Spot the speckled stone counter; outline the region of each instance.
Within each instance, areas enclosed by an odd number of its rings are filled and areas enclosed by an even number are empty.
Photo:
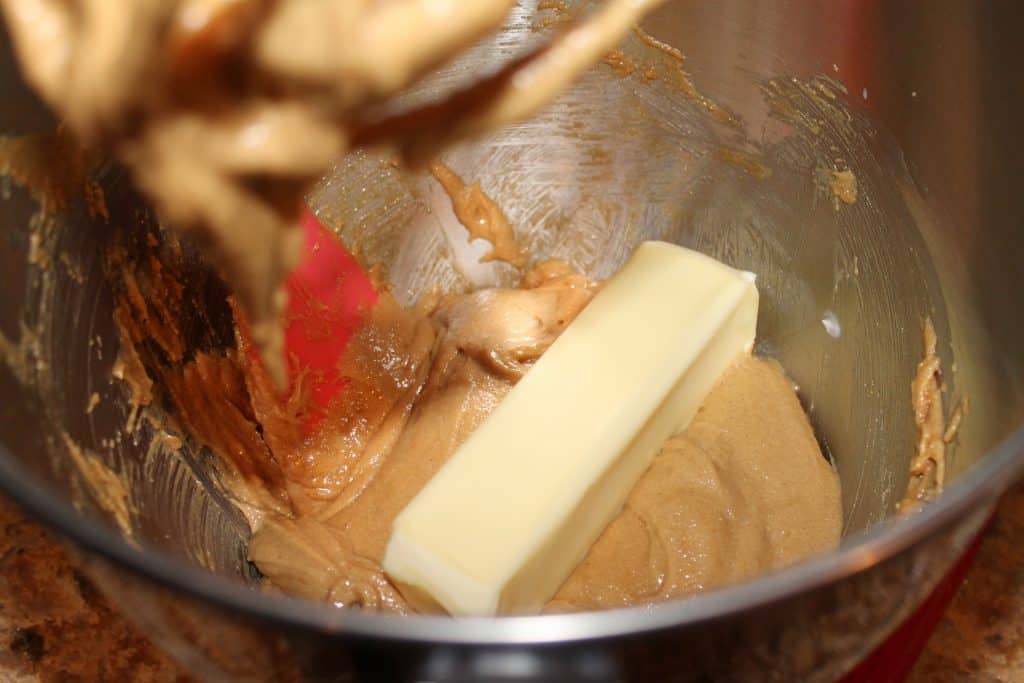
[[[15,507],[0,499],[0,681],[7,683],[78,683],[95,682],[184,683],[192,680],[119,614],[113,611],[107,601],[74,566],[65,552],[42,527],[26,519]]]
[[[191,679],[109,606],[46,531],[24,517],[12,505],[0,500],[0,681],[7,683],[125,681],[145,683],[191,683]],[[1004,499],[963,586],[936,630],[910,678],[912,683],[941,683],[956,681],[1024,681],[1024,483],[1014,488]]]
[[[1006,681],[1024,681],[1024,482],[1014,487],[1003,499],[964,583],[937,627],[910,677],[910,683],[926,683]]]

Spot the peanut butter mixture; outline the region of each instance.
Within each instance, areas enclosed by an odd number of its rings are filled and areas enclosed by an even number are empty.
[[[373,317],[356,353],[399,359],[403,377],[423,377],[391,391],[393,398],[367,407],[359,421],[379,426],[352,445],[341,433],[335,439],[348,471],[359,473],[339,488],[336,499],[310,505],[303,513],[268,514],[250,543],[250,556],[274,587],[310,599],[404,612],[411,609],[380,568],[393,519],[589,301],[597,285],[553,262],[527,274],[522,289],[493,289],[445,298],[430,312],[421,311],[396,320],[387,308]],[[641,604],[685,595],[741,580],[835,546],[842,526],[837,476],[823,456],[791,384],[774,362],[746,357],[726,374],[687,431],[669,440],[631,494],[625,506],[549,605],[551,611],[579,610]],[[414,328],[429,325],[432,341],[420,339]],[[394,340],[399,344],[381,349],[380,340]]]
[[[522,268],[527,264],[528,256],[527,251],[517,242],[513,229],[498,204],[481,189],[478,182],[467,186],[462,178],[444,164],[437,162],[432,162],[429,169],[448,195],[455,215],[468,232],[471,239],[482,239],[491,243],[492,249],[480,259],[484,262],[498,260],[504,261],[518,268]]]
[[[281,399],[246,341],[244,314],[237,308],[237,348],[183,358],[174,320],[188,294],[172,284],[182,274],[156,260],[117,264],[125,293],[117,315],[158,387],[166,391],[174,413],[189,431],[221,456],[225,475],[255,531],[248,552],[270,588],[331,604],[406,612],[411,609],[380,567],[392,520],[585,306],[600,286],[557,261],[542,262],[525,274],[519,287],[426,298],[411,310],[400,307],[385,289],[350,342],[340,370],[347,383],[315,429],[308,426],[310,385],[301,381]],[[740,581],[835,546],[842,528],[838,477],[821,452],[794,389],[776,362],[745,356],[723,376],[689,427],[666,443],[617,516],[551,602],[548,611],[595,609],[660,601]]]
[[[822,454],[793,386],[776,362],[747,356],[725,373],[685,432],[669,439],[631,493],[622,511],[606,530],[548,607],[552,610],[610,608],[671,599],[748,579],[766,571],[777,569],[838,544],[842,520],[838,477]]]
[[[937,337],[932,321],[926,318],[922,327],[922,335],[924,352],[911,386],[911,396],[915,422],[918,432],[916,452],[911,462],[908,483],[904,497],[897,506],[898,511],[907,512],[934,498],[942,491],[945,478],[946,445],[955,438],[964,412],[964,402],[955,410],[947,427],[943,405],[941,361],[937,352]]]

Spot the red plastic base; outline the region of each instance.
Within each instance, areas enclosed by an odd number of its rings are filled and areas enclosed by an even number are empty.
[[[907,678],[941,618],[963,583],[990,523],[990,519],[962,557],[923,604],[881,645],[865,660],[843,679],[841,683],[900,683]]]

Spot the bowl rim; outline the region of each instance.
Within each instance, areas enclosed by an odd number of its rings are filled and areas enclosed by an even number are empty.
[[[712,621],[765,606],[845,578],[878,565],[979,510],[994,506],[998,498],[1024,471],[1024,425],[1012,433],[957,479],[935,500],[908,516],[889,519],[844,539],[837,548],[751,580],[687,598],[651,605],[569,614],[489,618],[461,618],[421,615],[391,615],[354,610],[265,592],[199,568],[155,547],[139,548],[126,542],[112,527],[77,512],[69,502],[48,492],[0,443],[0,489],[33,516],[79,546],[147,580],[236,613],[281,626],[336,636],[426,643],[476,645],[523,645],[565,643],[627,636]]]

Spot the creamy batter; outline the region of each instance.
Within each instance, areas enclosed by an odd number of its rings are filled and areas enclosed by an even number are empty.
[[[514,232],[499,205],[481,189],[479,182],[468,186],[457,173],[444,164],[435,161],[430,164],[430,171],[448,195],[455,215],[468,232],[471,239],[482,239],[491,243],[492,249],[481,258],[481,262],[502,260],[520,269],[527,264],[528,257],[527,251],[517,242]]]
[[[402,382],[371,392],[379,402],[354,401],[365,408],[352,423],[377,425],[353,440],[345,430],[328,440],[351,476],[335,488],[334,500],[303,501],[300,512],[276,512],[263,518],[249,548],[250,556],[272,585],[288,593],[332,603],[405,612],[411,609],[380,568],[391,522],[590,299],[598,285],[550,261],[527,275],[522,289],[494,289],[447,297],[429,312],[400,313],[387,301],[355,343],[354,354],[369,360],[356,382],[381,387],[375,363],[385,356],[411,384]],[[739,581],[835,546],[841,527],[838,479],[821,452],[792,385],[776,363],[746,356],[723,377],[687,430],[668,441],[630,495],[627,504],[547,607],[553,611],[615,607],[664,600]],[[415,329],[426,323],[431,332],[425,340]]]
[[[819,447],[792,385],[775,361],[746,357],[724,375],[688,428],[668,441],[630,495],[621,514],[609,526],[548,607],[552,610],[609,608],[670,599],[744,580],[836,546],[842,522],[838,479]]]
[[[557,260],[542,262],[525,273],[519,287],[425,298],[413,309],[401,308],[385,289],[343,356],[341,371],[348,385],[329,408],[323,428],[312,432],[302,427],[309,387],[301,383],[282,401],[239,333],[237,350],[198,353],[187,361],[180,354],[180,333],[174,327],[174,279],[181,276],[171,264],[120,263],[124,291],[117,318],[186,429],[221,456],[227,478],[255,532],[248,551],[270,588],[314,600],[400,612],[411,609],[380,568],[391,521],[587,304],[600,286]],[[747,356],[726,373],[685,432],[669,440],[631,493],[623,509],[548,606],[549,612],[601,608],[660,601],[739,581],[831,548],[839,541],[841,522],[838,476],[822,454],[792,385],[775,362]]]
[[[942,491],[945,478],[945,461],[946,445],[955,438],[963,413],[963,403],[954,413],[947,428],[944,412],[941,381],[942,375],[941,361],[937,352],[937,338],[932,321],[926,318],[922,327],[923,357],[919,363],[911,387],[911,398],[918,435],[915,454],[911,462],[908,483],[904,497],[897,506],[898,511],[907,512],[934,498]]]

